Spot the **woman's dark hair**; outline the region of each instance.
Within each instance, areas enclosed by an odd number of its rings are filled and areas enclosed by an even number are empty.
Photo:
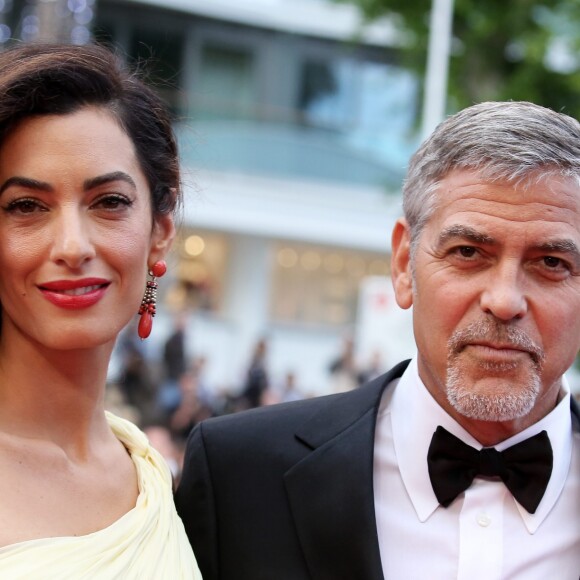
[[[111,113],[133,142],[138,160],[149,185],[154,216],[173,212],[180,195],[180,176],[177,146],[169,115],[163,102],[136,74],[128,71],[122,60],[107,48],[97,45],[80,46],[45,44],[23,44],[0,53],[0,146],[11,131],[24,119],[32,116],[69,114],[87,106],[102,107]]]

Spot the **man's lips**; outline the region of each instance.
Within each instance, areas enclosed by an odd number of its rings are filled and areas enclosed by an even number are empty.
[[[468,346],[485,348],[497,351],[516,351],[524,353],[528,352],[527,350],[518,345],[512,344],[510,343],[500,344],[482,341],[467,343],[464,347],[470,347]]]
[[[475,342],[466,344],[463,349],[468,354],[478,359],[494,361],[514,361],[523,357],[534,357],[531,353],[521,347],[510,344],[495,344]]]

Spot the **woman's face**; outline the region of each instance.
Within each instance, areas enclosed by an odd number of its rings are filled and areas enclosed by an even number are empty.
[[[88,348],[111,342],[137,311],[143,294],[147,270],[167,252],[174,234],[172,217],[164,216],[153,222],[149,187],[137,160],[132,142],[113,117],[104,109],[88,107],[68,115],[32,117],[24,120],[7,138],[0,149],[0,301],[2,309],[2,338],[8,341],[13,333],[49,348],[63,349]]]

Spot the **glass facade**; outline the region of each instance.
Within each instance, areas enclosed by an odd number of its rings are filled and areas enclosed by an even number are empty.
[[[262,46],[244,42],[223,47],[208,45],[201,50],[199,71],[194,78],[190,114],[207,147],[199,158],[186,148],[184,154],[204,167],[282,176],[286,178],[302,178],[383,186],[387,189],[398,189],[408,159],[416,145],[415,127],[417,84],[413,75],[398,66],[357,57],[318,56],[315,49],[295,54],[288,62],[280,58],[280,77],[268,76]],[[268,85],[290,84],[284,95]]]
[[[184,55],[185,35],[178,30],[170,32],[156,30],[150,26],[136,26],[132,29],[129,52],[131,59],[139,63],[146,63],[147,81],[154,86],[170,107],[174,113],[179,115],[183,109],[181,85],[182,86],[181,72],[184,64],[183,59]]]
[[[414,132],[417,85],[415,77],[409,72],[391,64],[344,58],[324,61],[305,60],[302,65],[299,96],[297,105],[305,124],[334,133],[337,140],[344,147],[392,168],[403,168],[415,147]]]
[[[193,93],[193,112],[197,120],[224,120],[252,118],[254,105],[256,101],[256,88],[254,66],[254,56],[250,50],[238,49],[225,46],[206,44],[201,51],[201,64],[197,81]]]
[[[117,15],[104,4],[94,26],[95,35],[121,45],[131,59],[144,60],[152,82],[184,122],[183,134],[194,132],[204,147],[191,146],[191,139],[185,139],[181,150],[188,165],[210,170],[243,172],[281,177],[287,179],[307,179],[383,187],[387,191],[398,192],[408,158],[418,143],[415,130],[418,105],[417,83],[413,74],[401,67],[393,50],[311,38],[208,20],[192,15],[184,16],[145,8],[124,18],[121,5]]]

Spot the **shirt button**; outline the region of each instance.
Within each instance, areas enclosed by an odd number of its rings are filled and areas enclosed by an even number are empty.
[[[491,518],[485,514],[479,514],[476,519],[477,523],[482,527],[488,527],[491,523]]]

